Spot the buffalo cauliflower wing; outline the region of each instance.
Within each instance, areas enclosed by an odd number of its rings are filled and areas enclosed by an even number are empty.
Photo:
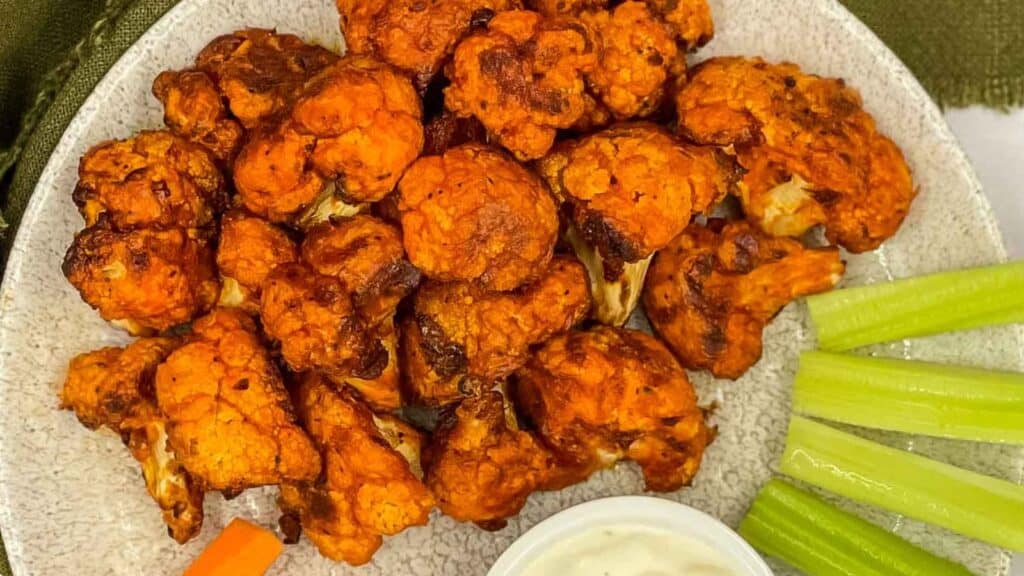
[[[656,256],[649,272],[643,298],[644,308],[652,325],[686,368],[710,370],[716,377],[738,378],[761,357],[762,332],[768,322],[789,302],[800,297],[829,290],[837,284],[845,268],[836,248],[810,249],[793,239],[770,237],[743,221],[710,220],[707,227],[693,224]]]
[[[219,305],[239,308],[251,313],[258,313],[261,288],[266,278],[277,266],[297,261],[299,257],[299,251],[295,242],[285,230],[263,219],[249,215],[239,209],[226,214],[221,221],[220,236],[215,259],[223,280]]]
[[[321,176],[311,169],[312,153],[316,145],[316,137],[301,133],[288,123],[279,126],[267,127],[253,132],[235,160],[233,178],[241,204],[251,212],[272,222],[287,222],[295,219],[324,193],[328,186]]]
[[[522,161],[542,157],[552,145],[558,129],[572,127],[585,112],[585,89],[584,74],[593,69],[599,55],[591,30],[577,19],[566,17],[543,18],[539,13],[518,10],[499,13],[489,23],[486,29],[472,34],[459,44],[446,73],[452,84],[445,90],[445,106],[459,116],[476,116],[500,144]]]
[[[644,0],[649,8],[659,19],[667,24],[674,40],[684,51],[691,51],[707,43],[713,37],[714,29],[710,8],[706,0]],[[577,16],[589,12],[598,12],[609,7],[609,0],[526,0],[527,7],[546,16],[569,15]]]
[[[562,200],[570,222],[566,236],[589,270],[598,319],[613,326],[624,323],[635,306],[640,293],[646,268],[653,253],[666,245],[687,226],[693,214],[706,211],[733,187],[738,174],[734,164],[721,152],[713,148],[688,145],[677,140],[663,128],[650,123],[640,122],[617,125],[578,140],[562,142],[538,164],[538,169],[556,196]]]
[[[488,292],[471,284],[427,282],[416,294],[412,313],[404,320],[401,351],[405,390],[410,400],[421,405],[442,405],[458,400],[467,394],[488,388],[520,367],[526,360],[529,347],[573,326],[585,317],[591,306],[585,269],[574,257],[557,256],[548,266],[541,278],[513,292]]]
[[[314,168],[326,179],[341,181],[346,197],[357,201],[376,202],[392,190],[404,171],[420,153],[423,145],[422,110],[420,99],[409,80],[391,67],[368,58],[347,57],[311,80],[290,116],[298,130],[316,137],[317,141],[311,157]]]
[[[195,68],[207,74],[216,84],[220,93],[227,101],[232,115],[247,129],[253,129],[287,111],[299,96],[306,82],[322,70],[337,61],[339,57],[325,48],[306,43],[296,36],[263,29],[245,29],[216,38],[205,47],[196,58]]]
[[[399,185],[399,206],[404,245],[410,261],[429,278],[442,281],[472,281],[490,290],[511,290],[537,277],[544,269],[552,256],[558,230],[558,216],[554,202],[542,182],[532,173],[498,150],[479,144],[467,144],[449,150],[441,156],[422,157],[411,166]]]
[[[180,543],[188,541],[200,531],[203,520],[203,492],[167,445],[167,421],[156,407],[153,386],[156,368],[172,351],[179,342],[171,338],[151,338],[138,340],[124,348],[110,347],[77,356],[71,362],[61,396],[61,407],[74,411],[80,422],[90,429],[105,427],[120,435],[134,457],[140,464],[148,492],[161,509],[170,536]]]
[[[423,455],[426,483],[434,495],[442,512],[458,521],[473,522],[488,530],[499,530],[507,524],[507,519],[519,513],[531,493],[546,486],[550,470],[556,465],[551,455],[531,433],[519,429],[513,417],[509,418],[502,392],[491,391],[467,399],[444,413]]]
[[[147,396],[152,397],[152,384],[157,366],[174,350],[178,343],[174,338],[155,338],[139,339],[126,347],[108,347],[77,356],[70,363],[67,376],[60,395],[61,408],[73,411],[80,422],[89,429],[107,428],[120,434],[122,423]]]
[[[210,309],[216,301],[219,290],[212,251],[204,235],[178,228],[159,230],[145,228],[118,233],[104,227],[94,226],[77,233],[63,261],[63,274],[79,292],[83,300],[98,310],[101,316],[135,334],[162,331],[187,322]]]
[[[229,112],[226,102],[217,86],[206,72],[191,69],[179,71],[166,71],[157,76],[151,89],[164,108],[164,123],[174,133],[206,148],[222,163],[230,165],[240,148],[244,134],[242,126]]]
[[[332,193],[351,204],[378,201],[391,191],[405,170],[420,153],[424,141],[419,98],[410,81],[388,66],[362,57],[348,57],[325,69],[309,81],[285,120],[275,126],[256,131],[243,148],[234,166],[234,180],[243,204],[252,212],[276,222],[294,220],[333,187]]]
[[[583,13],[579,18],[593,30],[602,56],[587,75],[588,87],[615,117],[621,119],[650,115],[662,106],[667,80],[685,73],[685,59],[678,49],[671,33],[665,23],[657,19],[643,2],[629,1],[608,10]]]
[[[516,404],[536,427],[539,435],[556,456],[576,469],[583,479],[594,470],[611,466],[626,457],[640,464],[649,491],[673,491],[689,483],[699,468],[703,452],[712,435],[697,404],[697,397],[682,368],[664,345],[653,337],[638,331],[599,326],[585,332],[569,332],[556,336],[535,352],[514,378]]]
[[[266,334],[279,343],[283,358],[292,371],[320,370],[336,381],[350,376],[366,379],[378,378],[388,362],[388,354],[378,336],[370,331],[352,301],[352,297],[347,288],[339,279],[318,273],[302,262],[278,266],[266,279],[262,291],[260,314]]]
[[[877,131],[873,118],[863,110],[860,94],[840,80],[805,74],[795,64],[769,64],[761,59],[715,58],[697,66],[676,98],[680,132],[694,142],[732,147],[745,171],[740,196],[746,216],[763,230],[777,236],[798,236],[821,223],[829,240],[855,253],[874,249],[896,232],[907,213],[915,194],[910,172],[899,148],[888,138]]]
[[[318,476],[321,464],[319,455],[309,438],[297,423],[280,372],[257,335],[254,321],[239,310],[219,308],[195,323],[188,343],[174,351],[156,370],[155,387],[158,406],[169,419],[169,444],[189,472],[207,489],[236,493],[247,488],[283,482],[312,480]]]
[[[518,0],[448,0],[441,2],[427,2],[420,0],[337,0],[342,32],[351,53],[372,56],[389,63],[411,75],[419,89],[424,89],[453,52],[457,43],[473,28],[483,26],[498,12],[520,7]]]
[[[419,281],[419,272],[405,257],[401,233],[396,227],[370,215],[357,215],[347,219],[333,219],[310,228],[302,244],[302,258],[312,268],[321,274],[338,278],[353,295],[354,302],[371,325],[375,325],[393,316],[400,301],[415,288]]]
[[[414,429],[392,417],[375,415],[357,399],[342,391],[336,391],[317,375],[307,374],[301,378],[295,393],[296,409],[322,455],[325,470],[316,481],[282,484],[279,502],[284,514],[281,520],[282,527],[291,540],[297,539],[299,527],[325,557],[353,565],[366,564],[382,544],[384,535],[394,535],[411,526],[426,525],[435,501],[418,476],[421,435]]]
[[[73,194],[73,199],[89,226],[101,222],[117,230],[126,230],[143,227],[201,227],[210,224],[226,205],[227,197],[222,176],[214,160],[205,149],[166,131],[147,131],[129,139],[106,142],[92,148],[82,157],[79,167],[79,179]]]

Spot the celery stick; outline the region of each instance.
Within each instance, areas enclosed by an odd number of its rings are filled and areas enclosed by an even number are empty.
[[[765,484],[737,530],[752,546],[764,554],[778,558],[811,576],[969,576],[970,572],[960,565],[938,557],[913,545],[892,533],[831,505],[814,495],[778,479]]]
[[[1024,374],[992,371],[914,361],[863,357],[822,352],[806,352],[801,357],[794,388],[793,411],[812,416],[867,427],[933,436],[1002,443],[1024,444]]]
[[[840,351],[875,343],[1001,324],[1024,323],[1024,261],[970,269],[839,290],[809,297],[807,301],[812,319],[817,330],[819,347],[827,350]]]
[[[782,473],[855,500],[874,505],[959,532],[967,536],[1013,550],[1024,550],[1024,487],[878,444],[795,415],[791,420],[787,442],[780,469]]]

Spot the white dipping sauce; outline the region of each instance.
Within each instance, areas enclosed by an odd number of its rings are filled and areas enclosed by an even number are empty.
[[[521,576],[738,576],[731,561],[717,550],[697,539],[674,532],[629,524],[597,526],[548,547],[521,572]]]

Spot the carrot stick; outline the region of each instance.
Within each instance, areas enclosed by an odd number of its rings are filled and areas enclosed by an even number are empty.
[[[234,518],[224,529],[207,547],[185,572],[183,576],[262,576],[282,552],[283,544],[272,532],[239,518]]]

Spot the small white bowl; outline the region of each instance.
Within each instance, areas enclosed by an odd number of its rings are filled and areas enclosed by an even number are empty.
[[[735,532],[716,519],[698,510],[682,504],[660,498],[639,496],[623,496],[596,500],[578,505],[551,516],[533,527],[512,544],[499,558],[486,576],[519,576],[525,568],[551,546],[595,526],[608,525],[633,525],[675,532],[698,540],[718,551],[725,557],[733,560],[739,576],[774,576],[771,570],[757,552]]]

